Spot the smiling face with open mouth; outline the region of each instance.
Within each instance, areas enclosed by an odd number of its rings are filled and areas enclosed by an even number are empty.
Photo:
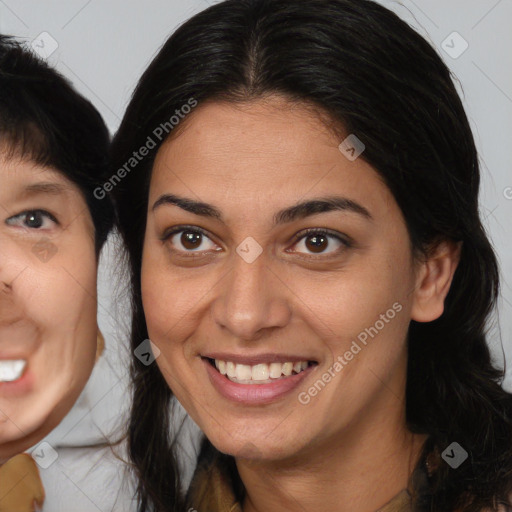
[[[53,170],[0,153],[0,449],[0,459],[5,459],[32,446],[54,428],[71,408],[89,378],[95,359],[97,327],[96,318],[96,259],[94,243],[94,228],[85,200],[77,187],[61,174]]]
[[[341,140],[327,129],[322,119],[307,107],[275,97],[246,104],[203,103],[186,119],[181,130],[160,148],[154,165],[149,194],[148,215],[142,260],[142,295],[149,336],[161,352],[156,361],[173,392],[213,444],[224,453],[270,461],[331,454],[335,446],[343,445],[349,458],[355,435],[378,447],[405,429],[404,408],[407,330],[411,317],[424,322],[441,312],[423,308],[419,296],[427,293],[415,284],[424,276],[412,258],[406,225],[393,196],[373,168],[361,158],[349,160],[338,148]]]

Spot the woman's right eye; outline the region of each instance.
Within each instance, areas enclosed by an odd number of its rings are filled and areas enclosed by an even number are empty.
[[[35,210],[28,210],[11,217],[6,220],[7,225],[37,230],[44,229],[51,229],[54,225],[58,223],[57,219],[50,213],[44,210],[37,209]]]
[[[187,253],[205,252],[218,249],[213,249],[218,246],[210,239],[202,229],[198,228],[189,228],[179,227],[165,233],[164,237],[162,237],[162,241],[171,246],[171,250],[176,252]]]

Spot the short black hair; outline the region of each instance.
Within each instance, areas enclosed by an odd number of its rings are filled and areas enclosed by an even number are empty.
[[[7,149],[7,155],[29,160],[39,165],[50,167],[61,173],[78,186],[85,198],[95,227],[95,249],[98,256],[112,226],[114,216],[112,202],[108,196],[98,200],[92,192],[107,179],[110,166],[110,134],[100,114],[92,104],[77,92],[69,81],[35,54],[28,46],[12,37],[0,34],[0,147]]]

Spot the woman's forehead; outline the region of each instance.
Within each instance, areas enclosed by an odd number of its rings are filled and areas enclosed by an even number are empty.
[[[215,204],[221,207],[235,204],[237,208],[252,205],[272,205],[275,212],[299,202],[333,196],[342,197],[368,211],[377,208],[374,204],[378,198],[383,210],[388,208],[392,195],[373,167],[361,158],[350,159],[340,150],[341,141],[308,109],[300,110],[296,105],[292,110],[286,105],[280,110],[274,105],[254,102],[242,109],[235,105],[223,103],[212,103],[198,108],[180,135],[164,143],[157,154],[152,174],[148,207],[152,209],[164,194],[182,195],[192,201]]]

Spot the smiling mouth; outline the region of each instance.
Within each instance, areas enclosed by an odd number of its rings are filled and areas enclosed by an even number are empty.
[[[308,367],[318,365],[315,361],[282,362],[263,363],[252,365],[240,364],[229,361],[207,358],[208,362],[222,375],[223,375],[232,382],[240,384],[267,384],[293,376],[297,375],[307,369]]]
[[[27,361],[22,359],[15,360],[0,360],[0,382],[13,382],[21,378],[27,363]]]

